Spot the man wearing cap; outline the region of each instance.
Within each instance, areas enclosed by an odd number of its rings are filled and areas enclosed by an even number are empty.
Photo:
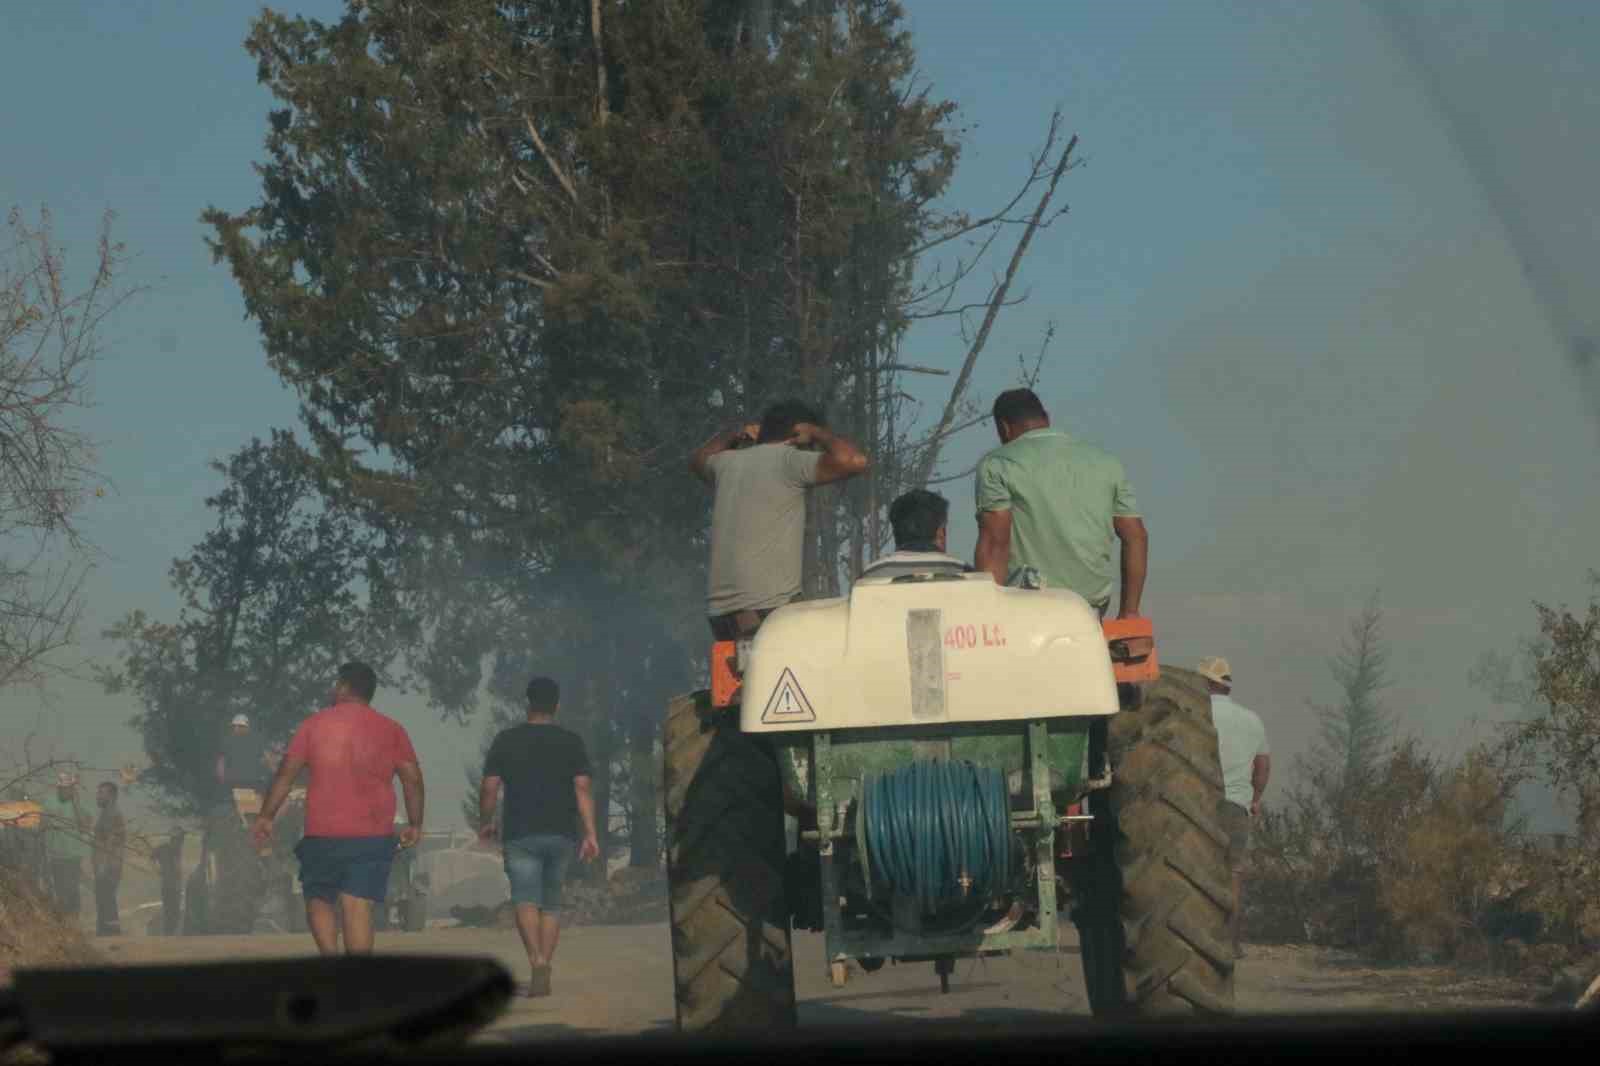
[[[82,860],[90,854],[93,829],[81,806],[78,794],[79,780],[77,774],[69,770],[62,770],[57,774],[56,789],[40,803],[46,817],[46,850],[54,899],[60,912],[71,921],[77,922],[81,909],[81,882],[83,870]]]
[[[1219,811],[1228,839],[1228,861],[1232,871],[1233,913],[1231,931],[1235,958],[1243,958],[1240,938],[1242,910],[1243,865],[1249,845],[1252,820],[1260,814],[1261,799],[1270,774],[1270,751],[1263,723],[1258,715],[1231,699],[1231,670],[1226,660],[1218,657],[1203,660],[1198,668],[1211,694],[1212,717],[1218,738],[1220,760],[1225,786],[1225,798]]]
[[[260,736],[252,731],[250,720],[244,713],[233,715],[228,734],[223,737],[216,765],[217,780],[224,790],[249,789],[264,793],[268,782],[265,744]]]
[[[977,467],[975,481],[979,534],[974,565],[1001,585],[1024,585],[1031,571],[1047,587],[1068,589],[1081,595],[1104,617],[1109,609],[1114,577],[1111,555],[1113,539],[1120,539],[1121,619],[1138,617],[1149,555],[1147,533],[1121,462],[1109,453],[1052,427],[1049,416],[1032,390],[1020,387],[1003,393],[993,402],[992,417],[1002,446],[984,456]]]

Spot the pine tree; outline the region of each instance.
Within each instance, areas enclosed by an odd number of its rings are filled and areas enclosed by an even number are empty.
[[[1395,732],[1395,716],[1379,696],[1390,684],[1388,673],[1389,655],[1381,636],[1382,614],[1376,590],[1359,616],[1352,622],[1340,653],[1330,661],[1330,670],[1341,691],[1341,702],[1331,706],[1312,705],[1320,724],[1319,735],[1313,748],[1312,759],[1332,788],[1343,796],[1372,786]]]

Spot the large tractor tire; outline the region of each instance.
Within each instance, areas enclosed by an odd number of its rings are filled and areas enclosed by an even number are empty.
[[[1096,1017],[1120,1019],[1188,1014],[1224,1015],[1234,1012],[1233,961],[1229,934],[1232,900],[1226,836],[1218,812],[1225,797],[1217,741],[1204,680],[1190,671],[1163,667],[1161,680],[1148,687],[1141,707],[1114,715],[1106,725],[1105,747],[1114,771],[1111,789],[1090,794],[1091,846],[1087,855],[1072,862],[1074,910],[1091,1010]]]
[[[791,1029],[796,1023],[789,911],[784,891],[785,841],[781,778],[776,758],[767,743],[739,731],[736,710],[711,711],[707,692],[675,698],[669,705],[664,730],[664,797],[677,1028],[682,1032],[709,1035]]]

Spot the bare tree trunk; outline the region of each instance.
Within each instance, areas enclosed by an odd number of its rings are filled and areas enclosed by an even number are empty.
[[[585,878],[593,884],[604,885],[608,879],[608,860],[611,844],[610,818],[611,812],[610,792],[612,779],[611,766],[615,753],[612,742],[612,691],[610,681],[611,654],[602,656],[602,671],[587,684],[588,709],[595,749],[591,752],[592,786],[596,831],[600,854],[598,859],[587,867]]]
[[[656,772],[654,744],[656,733],[654,716],[644,712],[644,707],[635,707],[630,721],[629,738],[630,778],[630,866],[654,868],[660,862],[660,848],[656,812],[657,803]]]
[[[601,7],[602,0],[590,0],[591,29],[594,52],[596,83],[596,120],[601,127],[605,126],[608,115],[608,95],[606,63],[603,42],[603,33]]]
[[[991,330],[1033,236],[1043,221],[1045,213],[1060,181],[1069,167],[1072,154],[1078,140],[1075,134],[1065,147],[1053,172],[1049,183],[1012,255],[1002,280],[991,295],[981,326],[967,354],[940,418],[929,437],[923,455],[918,459],[912,485],[923,485],[927,483],[937,462],[946,435],[950,430],[967,389],[978,357],[985,346]],[[1047,154],[1055,139],[1059,117],[1059,113],[1052,118],[1051,130],[1045,149]]]

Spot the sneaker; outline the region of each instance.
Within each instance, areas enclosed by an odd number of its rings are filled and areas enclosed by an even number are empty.
[[[532,969],[530,982],[527,995],[531,998],[548,997],[551,993],[551,968],[547,965]]]

